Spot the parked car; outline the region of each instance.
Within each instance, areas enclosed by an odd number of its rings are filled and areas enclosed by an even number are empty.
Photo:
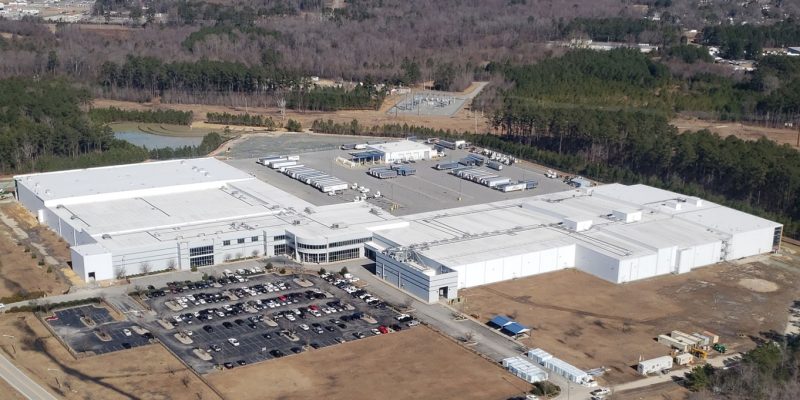
[[[131,333],[130,329],[126,328],[122,330],[124,335],[127,336],[132,336],[132,331]]]
[[[235,338],[229,338],[228,341],[230,344],[236,347],[238,347],[240,345],[239,341]]]

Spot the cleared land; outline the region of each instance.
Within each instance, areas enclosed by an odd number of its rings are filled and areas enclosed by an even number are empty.
[[[293,356],[213,374],[207,376],[209,383],[223,393],[224,397],[244,400],[269,398],[286,400],[291,399],[371,399],[380,398],[403,399],[447,399],[458,393],[459,400],[474,399],[502,399],[521,394],[529,385],[446,338],[426,328],[420,327],[405,331],[311,351]]]
[[[675,330],[690,332],[709,330],[720,335],[720,341],[727,344],[730,351],[745,351],[753,346],[752,337],[759,337],[768,332],[783,332],[787,323],[789,305],[800,296],[800,258],[781,256],[759,257],[759,261],[741,264],[720,264],[699,269],[684,275],[670,275],[622,285],[613,284],[573,269],[532,277],[463,290],[458,293],[464,298],[463,311],[485,321],[497,314],[506,314],[533,328],[532,337],[522,341],[529,346],[542,348],[585,370],[604,366],[611,369],[603,378],[611,385],[639,379],[634,367],[640,356],[645,359],[668,354],[668,348],[654,341],[657,336]],[[777,287],[773,292],[764,292],[760,286],[754,290],[748,279],[757,279],[769,282]]]
[[[204,399],[204,400],[220,398],[160,345],[150,345],[103,355],[75,360],[67,351],[31,313],[0,315],[0,331],[15,338],[3,338],[0,342],[0,348],[11,361],[33,379],[53,392],[67,399],[184,399],[189,400]]]
[[[692,131],[705,129],[718,134],[723,137],[732,135],[744,140],[757,140],[763,137],[774,141],[780,144],[788,144],[794,148],[798,148],[798,129],[790,129],[770,128],[744,124],[736,122],[725,122],[683,118],[676,118],[671,121],[671,124],[677,127],[681,131],[692,130]]]
[[[69,252],[65,243],[59,240],[52,231],[35,224],[30,215],[22,212],[21,207],[16,203],[0,204],[0,264],[0,298],[30,292],[40,291],[49,295],[64,294],[69,288],[68,278],[62,275],[58,268],[66,268],[66,262],[69,258]],[[57,265],[38,265],[40,260],[53,262]],[[49,255],[43,256],[42,248]],[[51,272],[47,272],[49,266]]]
[[[459,131],[475,131],[476,119],[472,112],[468,109],[469,101],[451,116],[425,115],[387,115],[388,110],[404,98],[404,95],[387,96],[379,110],[344,110],[329,112],[321,112],[309,111],[300,112],[291,110],[286,110],[286,119],[293,119],[299,121],[304,128],[310,127],[313,121],[317,119],[331,120],[342,123],[349,123],[356,118],[362,125],[367,126],[390,124],[404,124],[425,126],[437,129],[449,129]],[[128,110],[170,109],[184,111],[192,111],[194,115],[194,121],[191,128],[200,128],[212,130],[221,130],[225,125],[205,123],[205,119],[208,112],[226,113],[246,113],[272,117],[277,123],[281,122],[280,110],[276,107],[265,108],[216,106],[212,105],[190,104],[142,103],[101,99],[95,99],[92,107],[116,107]],[[474,83],[464,91],[453,95],[461,97],[470,97],[476,89],[482,88],[481,84]],[[489,130],[488,121],[479,114],[477,120],[477,130],[484,131]],[[265,131],[265,128],[255,127],[229,126],[232,131]]]

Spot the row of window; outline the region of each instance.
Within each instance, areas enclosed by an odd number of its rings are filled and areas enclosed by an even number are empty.
[[[301,243],[297,243],[297,247],[303,249],[325,249],[328,247],[327,244],[315,245]]]
[[[244,244],[245,242],[245,238],[241,238],[237,239],[237,244]],[[224,240],[223,242],[223,246],[227,246],[231,245],[231,240]],[[258,236],[254,236],[252,237],[251,238],[251,242],[257,242],[259,241],[259,237]]]
[[[331,243],[328,245],[332,248],[364,243],[371,241],[372,240],[371,236],[366,238],[362,238]]]
[[[334,262],[352,259],[358,258],[360,255],[360,248],[354,248],[352,249],[330,252],[328,255],[328,262]]]
[[[198,256],[203,255],[212,254],[214,253],[214,249],[213,245],[209,245],[211,246],[204,246],[192,248],[191,247],[189,253],[190,257]]]
[[[274,248],[274,255],[282,255],[287,254],[287,245],[285,244],[281,244],[279,245],[275,245]]]
[[[190,266],[193,267],[198,267],[205,266],[214,265],[214,256],[212,255],[204,255],[206,256],[201,256],[190,258]]]
[[[286,239],[286,235],[278,235],[273,237],[273,241],[279,241],[284,240]]]

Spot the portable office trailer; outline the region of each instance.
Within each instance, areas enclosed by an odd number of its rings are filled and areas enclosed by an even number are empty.
[[[297,161],[286,160],[288,161],[278,162],[271,162],[269,166],[273,169],[279,169],[283,167],[294,166],[292,165],[297,165]]]
[[[541,364],[554,357],[549,353],[540,348],[536,348],[528,351],[527,356],[535,361],[540,364]]]
[[[458,149],[465,147],[466,143],[464,140],[449,141],[443,140],[439,140],[437,144],[439,146],[453,150]]]
[[[637,369],[639,373],[643,375],[647,375],[651,373],[659,372],[666,369],[671,369],[673,365],[673,360],[671,356],[663,356],[652,359],[639,362]]]
[[[491,168],[499,171],[503,169],[503,164],[499,163],[501,162],[494,161],[491,161],[487,162],[487,167]]]
[[[687,352],[690,346],[686,343],[670,337],[666,335],[658,335],[658,343],[674,348],[682,352]]]
[[[591,380],[588,374],[584,371],[560,359],[554,357],[544,361],[543,365],[557,374],[562,376],[570,381],[580,384],[586,383]]]
[[[397,171],[388,169],[390,170],[377,171],[373,173],[373,177],[374,176],[380,179],[385,179],[397,177],[398,175]]]
[[[693,360],[693,355],[689,353],[682,353],[675,356],[674,360],[676,364],[681,365],[681,366],[690,364]]]
[[[689,343],[693,345],[701,345],[702,339],[685,333],[680,331],[675,330],[671,332],[670,336],[675,339],[683,341]]]
[[[283,156],[288,159],[286,160],[293,161],[298,161],[300,160],[300,156],[298,155],[290,155],[288,156]]]
[[[532,180],[527,180],[527,181],[520,182],[523,183],[527,186],[525,188],[526,190],[535,189],[537,186],[538,188],[538,181]]]
[[[708,337],[699,333],[692,333],[691,336],[700,339],[699,345],[703,346],[707,346],[711,344],[711,338]]]
[[[540,382],[548,379],[548,374],[544,370],[522,357],[510,357],[502,360],[502,365],[512,374],[530,383]]]
[[[341,150],[354,150],[356,145],[357,144],[342,144],[340,147]]]
[[[703,331],[702,333],[706,336],[710,338],[711,342],[711,344],[715,344],[719,342],[719,336],[709,331]]]

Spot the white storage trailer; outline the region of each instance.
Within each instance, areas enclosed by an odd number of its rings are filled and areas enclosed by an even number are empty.
[[[656,358],[639,362],[637,369],[640,374],[645,375],[671,369],[673,366],[673,358],[670,356],[662,356]]]
[[[286,167],[297,165],[297,161],[292,161],[286,160],[288,161],[278,162],[272,162],[270,165],[271,168],[276,170],[281,168]]]
[[[512,374],[530,383],[540,382],[548,379],[548,375],[546,371],[522,357],[510,357],[502,360],[502,365]]]

